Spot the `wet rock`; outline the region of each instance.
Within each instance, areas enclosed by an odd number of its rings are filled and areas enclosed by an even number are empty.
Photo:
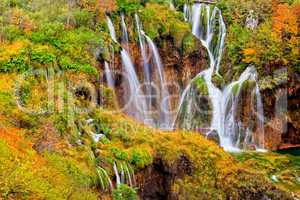
[[[209,134],[208,134],[206,138],[209,140],[213,141],[217,144],[220,144],[220,139],[219,135],[216,130],[211,131]]]
[[[226,84],[224,78],[221,76],[217,74],[215,74],[214,76],[213,74],[212,81],[216,87],[218,87],[220,89],[224,88],[225,84]]]
[[[254,144],[249,144],[246,146],[246,150],[251,151],[256,151],[256,145]]]

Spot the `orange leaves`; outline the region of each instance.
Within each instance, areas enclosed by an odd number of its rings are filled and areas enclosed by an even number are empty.
[[[281,49],[284,49],[286,53],[285,54],[285,58],[282,60],[286,63],[291,62],[289,63],[294,63],[298,62],[296,61],[299,56],[299,43],[300,39],[299,36],[300,14],[300,6],[299,4],[295,4],[291,6],[287,4],[278,4],[274,9],[273,13],[272,22],[272,27],[273,31],[272,35],[275,41],[279,42],[280,46],[281,44]]]
[[[28,142],[27,143],[21,135],[21,131],[19,129],[15,128],[1,128],[0,126],[0,139],[5,141],[9,146],[15,150],[19,151],[17,152],[26,153],[29,147],[30,149],[32,145],[32,144]]]
[[[247,48],[249,49],[245,49],[243,52],[245,56],[250,56],[256,54],[256,50],[251,48]]]
[[[115,10],[116,8],[116,2],[113,0],[98,0],[98,6],[100,9],[100,11],[104,12],[106,11],[111,12]]]
[[[272,17],[273,25],[273,29],[275,33],[279,37],[285,37],[286,34],[290,34],[295,35],[298,33],[297,16],[295,10],[291,8],[290,7],[288,4],[279,4],[275,10],[275,11],[273,14],[273,19]]]
[[[22,10],[18,9],[13,9],[10,23],[14,25],[19,27],[19,28],[24,30],[26,33],[30,33],[34,27],[32,22],[29,18],[29,17],[25,15],[25,14]]]
[[[33,170],[41,168],[41,166],[45,164],[45,160],[37,154],[36,154],[32,148],[33,144],[24,138],[20,129],[14,128],[7,128],[9,127],[4,128],[0,126],[0,140],[5,141],[5,142],[9,147],[11,149],[16,160],[15,161],[21,160],[23,159],[27,161],[31,161],[32,163],[32,172]]]
[[[248,63],[255,62],[256,60],[256,55],[257,53],[255,49],[251,48],[248,48],[243,50],[243,54],[245,58],[244,57],[243,62]]]

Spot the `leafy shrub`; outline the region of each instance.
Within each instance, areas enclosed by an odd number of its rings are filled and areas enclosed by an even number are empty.
[[[88,64],[83,64],[85,65],[80,65],[79,71],[80,70],[82,72],[92,75],[97,75],[98,73],[98,72],[95,67],[92,66]]]
[[[144,30],[150,38],[157,38],[161,36],[172,36],[177,46],[180,47],[182,41],[184,36],[190,33],[190,27],[188,23],[184,22],[183,17],[180,13],[175,13],[166,6],[152,3],[149,3],[140,13],[141,20],[143,24]]]
[[[113,200],[138,200],[137,192],[136,190],[132,188],[127,185],[123,184],[119,184],[117,188],[113,190],[112,195],[113,193]]]

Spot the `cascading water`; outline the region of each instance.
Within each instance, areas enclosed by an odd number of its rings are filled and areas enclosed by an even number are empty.
[[[113,23],[110,18],[110,17],[107,16],[107,24],[109,29],[110,35],[113,41],[117,43],[117,39],[115,29]]]
[[[114,80],[113,78],[111,69],[109,64],[105,61],[104,64],[104,71],[107,83],[110,88],[114,88]],[[109,27],[110,35],[113,41],[116,42],[117,42],[116,36],[115,29],[111,20],[107,15],[107,26]],[[114,62],[114,51],[112,45],[110,46],[111,54],[111,62],[110,62],[113,66]]]
[[[141,85],[138,79],[133,63],[129,54],[127,50],[124,47],[121,51],[121,58],[125,73],[124,88],[125,92],[124,99],[124,111],[129,115],[137,119],[143,122],[147,115],[146,110],[146,105],[143,92],[140,87]],[[115,29],[111,20],[107,15],[107,22],[112,40],[117,41]],[[122,21],[121,26],[122,24],[123,30],[123,37],[125,40],[125,46],[128,42],[128,37],[127,30],[124,18],[121,17]],[[106,74],[108,85],[110,85],[110,78],[113,83],[113,79]],[[105,64],[105,71],[110,71],[109,66]]]
[[[191,21],[192,16],[191,15],[190,5],[186,4],[185,3],[183,9],[184,17],[185,21]]]
[[[169,0],[169,8],[172,10],[176,10],[175,6],[173,2],[173,0]]]
[[[160,86],[160,94],[158,100],[159,98],[159,108],[160,112],[159,116],[158,125],[161,129],[171,129],[171,118],[170,113],[171,115],[169,101],[168,96],[169,98],[169,93],[167,87],[167,85],[164,74],[163,67],[159,53],[157,48],[153,41],[148,36],[143,33],[148,43],[148,45],[153,55],[155,66],[156,66],[159,78]]]
[[[167,85],[165,80],[163,67],[159,53],[157,48],[153,41],[143,32],[141,23],[137,14],[135,15],[137,31],[138,31],[140,51],[142,56],[144,71],[144,82],[142,86],[135,71],[135,67],[130,57],[128,44],[129,40],[124,14],[121,14],[122,44],[123,48],[121,52],[122,63],[126,77],[123,81],[124,96],[125,112],[130,115],[146,124],[164,129],[171,129],[171,120],[169,102],[168,98],[169,94],[166,85]],[[117,39],[113,23],[107,15],[107,22],[111,37],[117,43]],[[105,63],[105,71],[107,82],[110,87],[114,85],[111,75],[108,63]],[[157,74],[159,81],[159,91],[153,91],[158,88],[154,85],[153,85],[155,81],[151,79]],[[152,71],[157,72],[152,75]],[[155,100],[153,103],[151,99]],[[142,87],[144,84],[145,88]]]
[[[141,91],[140,83],[136,74],[134,66],[128,53],[124,48],[121,52],[121,56],[123,65],[125,70],[125,73],[127,77],[127,83],[129,86],[129,91],[125,93],[125,95],[128,99],[126,100],[125,109],[126,113],[140,121],[145,121],[143,120],[147,118],[146,107],[146,103],[144,97],[145,96],[142,90]]]
[[[178,126],[188,129],[200,130],[205,131],[200,123],[194,120],[199,116],[203,116],[202,113],[197,112],[197,99],[194,97],[199,93],[197,90],[197,83],[199,86],[199,80],[203,82],[205,86],[212,110],[210,123],[209,127],[206,131],[207,135],[217,132],[220,140],[220,145],[229,151],[235,151],[245,147],[246,145],[253,144],[258,148],[263,148],[263,136],[256,138],[251,131],[251,127],[246,127],[244,133],[242,133],[242,128],[236,118],[238,105],[240,101],[242,86],[246,81],[256,81],[255,89],[257,116],[257,129],[260,130],[260,134],[263,135],[263,109],[261,97],[257,83],[257,74],[254,67],[249,67],[243,72],[238,81],[232,83],[221,90],[213,83],[213,76],[218,76],[220,79],[219,71],[224,45],[226,30],[221,11],[215,6],[211,12],[211,6],[205,4],[197,3],[192,6],[192,17],[190,21],[192,24],[192,32],[201,42],[208,52],[210,64],[209,68],[199,73],[187,86],[183,93],[180,101],[177,115],[173,123],[173,127]],[[185,5],[185,18],[188,19],[189,7]]]
[[[111,88],[114,88],[114,81],[112,75],[112,73],[110,69],[109,64],[105,61],[104,65],[105,67],[104,71],[105,73],[106,78],[108,86]]]
[[[140,22],[139,18],[137,14],[135,14],[136,25],[138,34],[139,44],[142,57],[143,61],[144,75],[144,82],[146,93],[149,98],[147,98],[147,111],[150,112],[152,105],[152,101],[151,96],[152,92],[151,73],[151,71],[148,56],[146,51],[145,40],[142,34],[142,26]]]
[[[122,35],[122,43],[125,49],[126,48],[128,52],[129,50],[128,44],[129,42],[129,38],[127,28],[125,21],[125,18],[123,12],[121,15],[121,19]]]

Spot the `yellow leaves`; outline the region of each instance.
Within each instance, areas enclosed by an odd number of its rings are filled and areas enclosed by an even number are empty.
[[[16,77],[15,74],[0,74],[0,92],[13,92],[15,84]]]
[[[51,51],[53,48],[47,45],[36,44],[38,45],[34,45],[34,51],[39,52],[51,52]]]
[[[246,48],[248,49],[244,49],[243,52],[244,57],[245,57],[242,61],[246,63],[248,63],[255,62],[256,60],[256,55],[257,53],[255,49],[251,48]]]
[[[19,54],[22,49],[28,46],[29,42],[25,40],[21,40],[23,41],[14,41],[14,42],[10,44],[6,44],[1,47],[0,50],[0,61],[8,60],[13,57]]]

